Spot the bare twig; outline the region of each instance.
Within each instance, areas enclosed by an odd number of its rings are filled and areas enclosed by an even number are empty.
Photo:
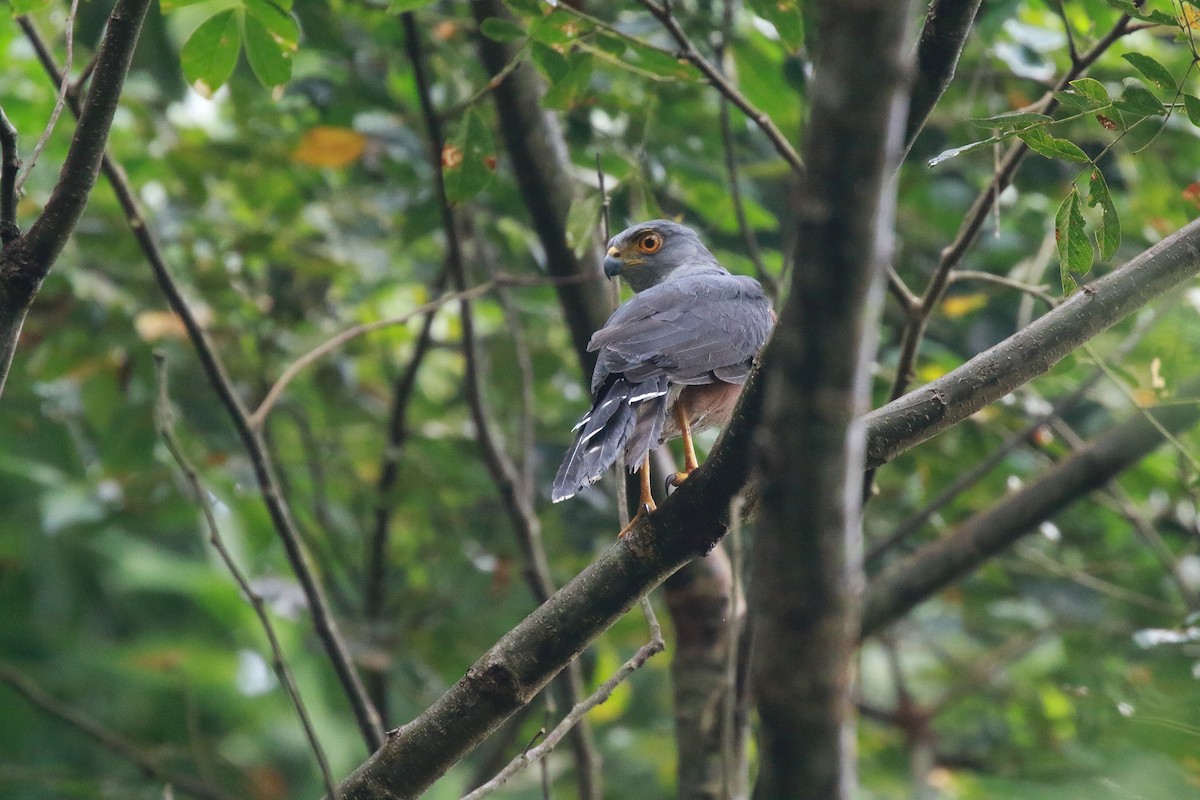
[[[384,618],[388,564],[387,554],[393,504],[391,496],[400,474],[400,455],[408,436],[408,410],[415,391],[418,371],[430,349],[435,311],[426,314],[407,366],[395,381],[387,430],[387,440],[382,457],[376,492],[376,502],[372,532],[368,541],[365,570],[364,613],[369,623],[373,626]],[[387,707],[386,674],[378,669],[368,672],[367,682],[373,701],[385,717]],[[435,281],[436,290],[441,292],[446,278],[444,270]]]
[[[651,0],[639,0],[640,4],[644,7],[662,24],[679,46],[678,56],[692,63],[716,90],[743,112],[765,134],[780,156],[798,173],[804,172],[803,161],[786,137],[774,123],[768,115],[754,107],[749,101],[721,72],[698,51],[676,19],[668,2],[660,6]]]
[[[23,172],[16,180],[16,191],[20,190],[32,172],[41,153],[50,138],[65,105],[68,92],[71,87],[70,75],[73,63],[74,51],[74,26],[79,0],[71,0],[66,20],[64,24],[65,34],[65,59],[62,69],[63,78],[60,83],[54,106],[46,126],[36,143]],[[97,62],[94,58],[91,63],[92,70]]]
[[[447,244],[446,270],[452,285],[458,293],[462,331],[462,350],[465,362],[465,393],[485,464],[502,498],[524,556],[526,581],[538,602],[543,604],[555,590],[541,537],[540,521],[533,507],[533,487],[525,482],[497,439],[488,413],[481,383],[482,371],[476,339],[473,311],[467,289],[461,238],[456,218],[446,194],[442,156],[444,143],[439,118],[434,108],[414,13],[409,12],[402,15],[407,52],[414,71],[414,77],[430,143],[430,161]],[[574,737],[574,752],[581,797],[600,797],[598,759],[588,728],[581,728]],[[583,677],[577,661],[568,666],[566,680],[561,684],[569,704],[576,705],[583,692]],[[554,280],[579,281],[582,276]]]
[[[140,204],[123,170],[109,155],[101,150],[101,167],[115,193],[134,235],[172,309],[181,319],[207,378],[224,406],[240,436],[252,464],[264,501],[293,571],[304,593],[316,632],[331,662],[354,713],[364,740],[373,752],[383,743],[383,730],[378,714],[367,695],[351,659],[318,577],[314,571],[287,502],[280,489],[274,467],[260,433],[249,425],[249,415],[218,355],[171,274],[156,240],[150,231]],[[45,42],[25,17],[19,21],[49,76],[57,82],[62,76]],[[69,92],[68,105],[77,116],[80,109],[77,96]],[[99,66],[93,87],[100,81]]]
[[[258,618],[269,644],[274,671],[296,712],[307,740],[319,767],[326,792],[332,798],[337,798],[337,791],[326,756],[311,721],[262,597],[253,589],[246,575],[237,564],[222,538],[214,514],[211,500],[194,466],[185,454],[174,430],[174,417],[168,392],[166,362],[163,352],[157,350],[154,354],[159,396],[155,408],[156,426],[162,439],[181,471],[201,511],[208,529],[209,540]]]
[[[158,780],[166,782],[178,789],[203,800],[232,800],[232,796],[221,789],[202,780],[164,765],[159,758],[144,750],[75,708],[64,703],[48,694],[10,665],[0,662],[0,680],[26,699],[30,704],[70,725],[107,750],[137,766],[143,773]]]
[[[0,106],[0,246],[6,245],[21,234],[17,225],[16,210],[18,191],[16,187],[16,178],[21,165],[17,144],[18,132]]]
[[[548,755],[568,732],[593,708],[609,699],[616,687],[650,658],[664,649],[664,643],[656,619],[652,626],[652,639],[644,645],[624,664],[594,693],[572,708],[566,716],[545,738],[541,743],[523,753],[511,762],[496,776],[463,798],[463,800],[480,800],[502,786],[514,775]],[[644,611],[649,600],[643,599]],[[653,611],[648,611],[649,617],[653,619]]]
[[[954,239],[940,254],[939,262],[928,282],[917,313],[911,317],[903,332],[896,372],[890,396],[893,400],[903,394],[911,382],[916,355],[922,341],[929,317],[941,299],[949,283],[951,271],[958,265],[976,238],[993,205],[1012,179],[1030,149],[1023,141],[1017,141],[1009,149],[1001,161],[989,184],[977,198],[967,213]],[[1108,33],[1086,52],[1075,59],[1053,88],[1033,107],[1041,113],[1048,114],[1057,106],[1056,93],[1082,74],[1114,43],[1129,32],[1130,17],[1123,15]]]
[[[755,233],[747,220],[741,188],[737,161],[735,153],[728,98],[722,95],[719,106],[719,121],[724,157],[731,197],[739,230],[745,246],[745,250],[755,269],[755,275],[770,297],[778,298],[779,288],[773,277],[766,270]],[[714,53],[716,65],[723,75],[729,75],[732,59],[727,58],[727,47],[733,28],[734,0],[724,0],[722,8],[722,21],[720,39]]]
[[[0,251],[0,394],[3,389],[25,318],[34,298],[77,224],[94,186],[104,149],[145,15],[149,6],[149,0],[118,0],[110,14],[97,58],[96,79],[92,83],[58,180],[41,213],[26,233],[15,238]],[[27,30],[33,30],[28,17],[18,17],[18,23]]]
[[[270,388],[257,408],[247,417],[252,429],[259,429],[287,386],[304,369],[357,337],[390,327],[406,324],[417,317],[431,313],[452,302],[468,300],[484,295],[496,287],[513,285],[520,286],[557,285],[599,280],[593,276],[580,276],[564,278],[546,277],[524,277],[499,275],[492,280],[471,288],[443,295],[403,314],[372,322],[353,325],[330,338],[289,364]]]

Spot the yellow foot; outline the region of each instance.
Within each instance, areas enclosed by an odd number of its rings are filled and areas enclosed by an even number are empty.
[[[676,488],[684,482],[690,475],[692,470],[685,470],[687,471],[675,472],[667,477],[665,482],[667,489]]]
[[[648,515],[656,510],[656,505],[651,501],[642,504],[635,515],[630,521],[618,534],[617,539],[623,538],[632,530],[642,517]]]

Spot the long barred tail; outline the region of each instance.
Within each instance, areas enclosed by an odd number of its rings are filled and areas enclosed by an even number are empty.
[[[655,444],[661,432],[667,392],[667,382],[665,377],[641,383],[630,383],[623,376],[615,375],[601,387],[592,410],[575,426],[576,439],[564,458],[553,483],[551,499],[555,503],[569,498],[601,477],[616,460],[623,447],[630,446],[631,470],[639,466],[647,450]]]

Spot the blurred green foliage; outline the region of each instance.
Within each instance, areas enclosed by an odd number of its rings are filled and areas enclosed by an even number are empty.
[[[351,716],[311,628],[239,442],[142,258],[109,187],[99,184],[76,234],[36,300],[0,410],[0,655],[51,693],[173,765],[247,798],[315,797],[321,782],[292,710],[272,676],[260,626],[208,544],[199,511],[153,429],[155,347],[166,353],[179,429],[215,503],[222,534],[267,601],[337,777],[366,757]],[[433,297],[444,248],[414,82],[395,12],[418,6],[435,96],[461,159],[449,188],[470,229],[470,280],[546,271],[503,151],[468,8],[448,3],[239,3],[210,0],[152,16],[109,143],[137,190],[169,262],[245,397],[256,402],[287,364],[345,327],[406,312]],[[1187,612],[1169,570],[1104,493],[1074,508],[862,649],[860,677],[867,714],[859,729],[863,798],[913,796],[909,746],[917,740],[937,755],[922,798],[1180,798],[1200,794],[1200,653],[1195,642],[1142,646],[1137,630],[1179,628]],[[439,312],[411,405],[395,489],[377,496],[393,384],[409,363],[421,321],[359,337],[299,375],[265,428],[297,517],[359,662],[388,676],[390,726],[416,716],[532,607],[516,542],[477,446],[464,399],[459,319],[450,307]],[[732,209],[716,94],[682,61],[654,19],[633,4],[590,4],[599,21],[531,0],[512,0],[513,20],[484,25],[483,35],[515,43],[545,79],[581,186],[568,224],[582,251],[598,229],[597,154],[610,191],[613,226],[667,214],[696,227],[732,271],[754,273]],[[1090,112],[1058,124],[1031,156],[961,266],[1061,291],[1054,211],[1068,198],[1067,234],[1102,235],[1094,265],[1090,238],[1067,245],[1065,280],[1102,274],[1197,216],[1197,120],[1180,93],[1200,94],[1190,36],[1160,24],[1123,37],[1088,73],[1107,95],[1143,100],[1144,123],[1112,132]],[[897,274],[919,290],[993,169],[994,144],[929,167],[936,155],[992,135],[974,121],[1028,106],[1070,65],[1064,21],[1048,3],[986,2],[952,85],[899,174]],[[552,289],[508,287],[508,310],[492,295],[476,304],[488,404],[507,448],[519,456],[521,377],[510,322],[524,328],[534,379],[536,485],[545,492],[587,393]],[[1038,381],[882,469],[865,521],[869,547],[1097,368],[1080,353]],[[0,797],[162,797],[156,782],[0,686]],[[1066,420],[1085,439],[1147,402],[1166,401],[1198,365],[1200,295],[1194,287],[1161,302],[1094,343],[1105,358],[1139,325],[1140,338]],[[608,797],[670,797],[674,755],[666,657],[653,660],[594,715]],[[725,61],[748,99],[800,142],[808,67],[797,4],[752,1],[735,15]],[[1045,306],[1004,286],[962,281],[933,317],[917,364],[920,381],[939,375],[1014,331]],[[1177,575],[1200,584],[1193,434],[1121,477],[1120,485],[1162,538]],[[760,132],[734,111],[731,144],[747,209],[768,273],[786,285],[790,173]],[[617,530],[609,481],[567,505],[537,504],[556,582],[582,569]],[[0,99],[28,154],[54,104],[54,92],[15,23],[0,23]],[[1045,430],[945,507],[905,547],[937,537],[1068,451],[1060,435]],[[391,509],[386,620],[369,623],[362,611],[367,541],[378,502]],[[72,129],[64,117],[31,175],[18,211],[27,226],[52,190]],[[610,630],[583,658],[595,686],[647,638],[639,616]],[[1120,12],[1101,0],[1068,0],[1063,9],[1075,46],[1083,50],[1111,27]],[[679,2],[676,12],[707,55],[722,19],[719,3]],[[877,400],[883,402],[895,368],[900,312],[888,304],[878,367]],[[458,798],[482,756],[457,766],[428,796]],[[884,720],[904,697],[932,715],[920,731]],[[21,2],[60,44],[65,8]],[[1065,141],[1100,167],[1107,192],[1080,194],[1092,169],[1053,141]],[[552,756],[557,796],[572,796],[566,752]],[[101,14],[81,14],[78,49],[94,48]],[[541,797],[532,771],[505,788],[507,797]],[[539,707],[512,739],[513,756],[543,722]],[[1197,6],[1147,3],[1160,13],[1196,20]],[[1120,246],[1103,225],[1120,216]]]

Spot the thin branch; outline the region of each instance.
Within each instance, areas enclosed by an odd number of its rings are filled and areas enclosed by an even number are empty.
[[[100,45],[95,78],[91,85],[58,181],[41,213],[27,232],[8,243],[0,253],[0,394],[3,390],[26,314],[43,281],[60,254],[82,213],[95,182],[105,145],[141,28],[150,0],[118,0],[109,17],[105,33]],[[26,31],[33,30],[28,17],[18,17],[18,22]]]
[[[353,711],[361,733],[370,750],[377,751],[383,742],[382,724],[364,689],[297,528],[286,500],[280,489],[273,465],[259,431],[250,427],[248,413],[221,360],[171,275],[158,244],[148,226],[140,204],[122,168],[101,149],[101,167],[116,196],[134,236],[171,308],[181,319],[206,375],[237,430],[250,460],[272,523],[282,542],[291,567],[304,593],[317,635],[332,664]],[[56,82],[63,78],[43,40],[27,19],[21,18],[20,22],[49,76]],[[93,93],[102,82],[103,60],[92,82]],[[78,97],[69,93],[68,104],[73,113],[79,114]]]
[[[547,87],[528,60],[523,60],[502,78],[492,94],[511,169],[541,247],[546,271],[558,277],[588,275],[603,280],[600,264],[603,256],[594,242],[582,256],[577,255],[568,235],[566,224],[568,212],[575,199],[576,180],[558,118],[540,105]],[[584,373],[590,375],[597,357],[586,348],[592,333],[602,326],[609,313],[603,294],[583,285],[565,284],[557,287],[557,294],[577,357]],[[480,59],[491,76],[498,77],[515,54],[512,46],[480,35],[475,38]],[[480,24],[490,16],[510,20],[512,16],[501,0],[472,0],[472,13]]]
[[[532,764],[536,763],[549,754],[567,733],[593,708],[608,700],[617,686],[643,665],[649,658],[664,650],[664,641],[655,621],[651,640],[643,646],[591,695],[573,707],[563,719],[545,738],[541,743],[521,754],[492,779],[462,798],[462,800],[480,800],[501,787],[514,775]]]
[[[20,190],[32,172],[41,153],[52,134],[66,102],[66,98],[71,86],[70,74],[73,65],[74,49],[74,26],[79,0],[71,0],[65,24],[65,59],[62,69],[63,78],[60,83],[54,106],[45,128],[35,145],[23,172],[17,179],[16,190]],[[94,58],[91,63],[93,70],[96,63]]]
[[[1096,438],[1091,445],[1059,463],[986,510],[965,521],[951,533],[881,572],[868,586],[862,628],[864,637],[875,633],[930,596],[969,572],[1075,501],[1101,486],[1163,444],[1163,436],[1141,413],[1134,413],[1124,422]],[[1184,430],[1200,420],[1200,404],[1161,406],[1150,411],[1158,423],[1173,433]],[[1181,396],[1196,397],[1196,384],[1181,389]]]
[[[303,731],[319,767],[326,792],[331,797],[336,797],[336,789],[325,753],[314,728],[262,597],[252,587],[246,575],[237,564],[224,542],[216,521],[209,493],[204,487],[197,471],[185,454],[174,430],[174,417],[168,392],[165,354],[156,350],[154,354],[156,376],[158,384],[158,398],[155,408],[156,426],[160,436],[182,473],[201,511],[208,530],[210,544],[218,554],[246,599],[253,609],[266,636],[271,651],[273,668],[300,721]]]
[[[415,798],[502,722],[533,699],[552,678],[637,601],[685,563],[711,550],[727,531],[729,501],[746,486],[750,470],[750,446],[763,401],[762,384],[755,373],[748,382],[729,425],[703,465],[649,515],[482,655],[461,679],[416,719],[395,731],[383,748],[341,783],[342,796],[353,800]],[[1050,368],[1062,354],[1046,356],[1044,338],[1076,340],[1071,328],[1079,325],[1089,337],[1200,272],[1200,221],[1189,225],[1109,276],[1086,287],[1045,317],[1059,320],[1031,336],[1029,328],[945,378],[867,416],[868,454],[876,466],[953,424]],[[762,357],[769,361],[777,342],[772,341]],[[1033,348],[1032,368],[1023,354]],[[1105,316],[1103,323],[1088,318]]]
[[[1200,271],[1200,221],[1194,221],[1109,274],[1081,288],[1055,308],[1015,334],[939,379],[866,415],[869,433],[868,467],[876,467],[890,460],[895,454],[937,434],[1053,366],[1066,355],[1151,300],[1175,288]]]
[[[779,288],[773,277],[767,272],[755,232],[748,222],[745,210],[737,161],[734,149],[734,140],[729,110],[729,99],[722,95],[719,105],[719,121],[724,158],[731,198],[739,230],[745,246],[746,253],[755,267],[755,276],[763,286],[769,297],[778,298]],[[720,38],[714,53],[716,65],[723,75],[729,75],[733,62],[728,56],[728,44],[733,32],[734,0],[723,0]]]
[[[977,237],[993,205],[1010,183],[1029,150],[1024,141],[1017,141],[1009,149],[1001,161],[988,186],[979,194],[964,218],[954,240],[941,252],[938,264],[928,282],[922,297],[920,312],[910,319],[902,335],[896,373],[890,396],[893,400],[905,392],[912,379],[916,356],[922,342],[929,317],[940,301],[949,282],[951,272],[960,262]],[[1085,72],[1109,47],[1129,32],[1130,17],[1123,15],[1109,32],[1088,51],[1075,60],[1055,85],[1033,108],[1041,113],[1049,115],[1057,106],[1056,94]]]
[[[164,765],[158,757],[143,749],[73,707],[66,704],[53,697],[8,664],[0,661],[0,681],[6,684],[35,707],[61,720],[82,733],[105,749],[138,767],[144,774],[203,800],[232,800],[232,796],[202,780]]]
[[[0,248],[8,244],[21,234],[17,224],[16,208],[18,197],[16,178],[21,165],[18,149],[18,132],[0,105]]]
[[[376,490],[376,501],[372,531],[368,541],[366,560],[363,602],[365,617],[373,627],[384,619],[388,568],[388,545],[393,504],[392,495],[400,474],[400,456],[408,437],[408,410],[416,389],[418,371],[430,349],[435,313],[431,311],[426,314],[407,366],[394,384],[385,445]],[[386,718],[387,698],[385,674],[381,671],[371,671],[368,675],[368,684],[374,703]],[[435,282],[436,291],[441,291],[445,281],[444,270]]]
[[[1061,302],[1060,298],[1054,296],[1043,286],[1036,286],[1004,276],[982,271],[960,270],[952,270],[949,276],[948,284],[965,281],[977,281],[995,284],[1027,294],[1043,301],[1051,308],[1055,307]]]
[[[525,484],[512,461],[499,442],[491,424],[481,383],[482,369],[477,345],[473,312],[469,295],[459,299],[463,354],[465,362],[465,391],[471,416],[488,471],[501,495],[524,556],[526,580],[538,603],[544,603],[555,592],[550,569],[542,541],[540,522],[533,506],[532,486]],[[460,233],[454,212],[446,195],[442,154],[444,143],[439,118],[434,107],[414,13],[406,12],[402,17],[407,54],[413,67],[414,77],[430,143],[430,161],[447,244],[446,270],[452,285],[460,294],[466,292],[466,278]],[[588,729],[580,728],[574,736],[574,751],[581,795],[587,798],[600,797],[598,759]],[[570,666],[563,687],[569,704],[576,705],[583,693],[582,673],[577,663]],[[566,280],[579,281],[582,276],[572,276]]]
[[[680,48],[678,56],[692,63],[716,90],[744,113],[767,137],[778,153],[796,173],[803,173],[804,165],[801,157],[767,114],[757,109],[721,72],[698,51],[676,19],[668,1],[661,6],[650,0],[639,0],[640,4],[654,16],[672,36]]]

